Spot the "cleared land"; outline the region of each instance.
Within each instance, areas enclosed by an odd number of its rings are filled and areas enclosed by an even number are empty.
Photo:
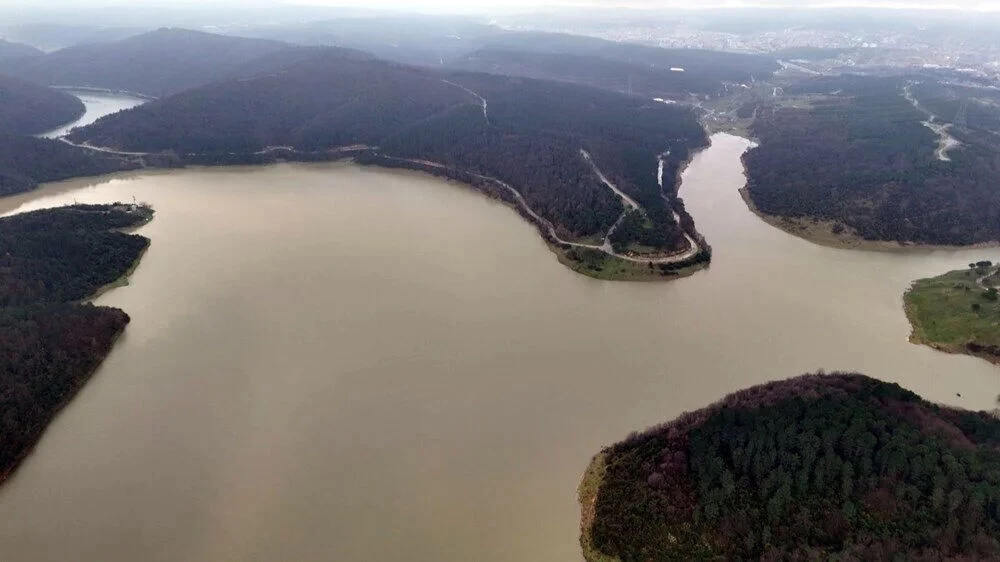
[[[980,262],[962,270],[951,271],[940,276],[916,281],[904,297],[906,313],[913,327],[911,342],[927,345],[946,352],[976,355],[1000,365],[1000,303],[996,289],[990,285],[995,280],[1000,266]]]

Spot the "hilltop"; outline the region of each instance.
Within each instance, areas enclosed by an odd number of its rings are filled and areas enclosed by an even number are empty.
[[[795,559],[837,558],[871,560],[997,559],[1000,550],[1000,420],[988,413],[963,411],[933,404],[898,386],[855,374],[811,375],[758,386],[732,394],[717,403],[626,439],[596,455],[581,485],[583,547],[586,560]]]
[[[226,77],[254,71],[253,61],[278,52],[296,49],[289,44],[275,41],[224,36],[182,29],[165,28],[113,41],[70,46],[51,53],[23,60],[0,62],[0,72],[16,76],[45,85],[92,87],[131,92],[156,97],[167,95]]]

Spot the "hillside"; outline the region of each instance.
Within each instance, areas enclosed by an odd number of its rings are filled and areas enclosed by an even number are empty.
[[[684,249],[688,243],[673,214],[686,215],[676,196],[676,171],[692,152],[708,142],[692,111],[568,84],[467,73],[441,73],[319,50],[315,57],[290,64],[271,74],[211,84],[111,116],[70,135],[73,141],[139,152],[169,152],[195,163],[260,162],[277,156],[301,159],[333,158],[341,147],[377,147],[378,157],[366,161],[400,165],[400,158],[432,163],[436,174],[448,169],[495,178],[513,186],[545,221],[552,222],[557,235],[571,240],[594,240],[597,248],[624,211],[624,202],[603,181],[581,150],[586,150],[603,173],[643,208],[642,216],[614,242],[623,252],[635,246],[668,253]],[[657,182],[658,157],[664,153],[664,190]]]
[[[40,50],[25,44],[11,42],[0,38],[0,61],[22,59],[45,54]]]
[[[152,217],[152,211],[144,207],[80,205],[33,212],[0,219],[0,348],[5,350],[0,360],[0,409],[3,413],[3,438],[0,442],[0,482],[4,481],[31,450],[55,415],[89,379],[130,319],[122,310],[75,303],[124,275],[138,260],[150,241],[142,237],[112,230],[144,223]]]
[[[932,404],[900,387],[855,374],[810,375],[742,390],[711,406],[633,436],[596,456],[581,486],[583,545],[586,560],[794,559],[927,560],[956,559],[996,559],[1000,554],[1000,422],[991,414],[953,409]]]
[[[748,195],[758,210],[792,233],[844,245],[881,241],[924,244],[966,245],[1000,240],[1000,194],[994,181],[1000,171],[1000,138],[985,131],[962,128],[947,129],[949,134],[962,142],[960,147],[944,151],[942,137],[926,124],[930,115],[907,99],[907,82],[900,78],[841,77],[812,80],[785,89],[785,93],[810,99],[808,107],[771,107],[758,111],[752,130],[760,145],[745,155],[748,178]]]
[[[454,63],[450,67],[463,70],[570,82],[625,93],[630,93],[649,98],[682,99],[693,93],[714,93],[723,86],[720,81],[702,73],[681,71],[619,61],[592,55],[580,55],[560,53],[543,53],[497,49],[483,49],[467,55]]]
[[[156,97],[167,95],[223,78],[254,71],[248,64],[260,57],[293,48],[289,44],[273,41],[223,36],[181,29],[161,29],[115,41],[71,46],[43,56],[21,61],[0,62],[0,72],[17,76],[37,83],[49,85],[93,87],[133,92]]]
[[[60,141],[16,135],[0,134],[0,196],[15,194],[33,189],[40,183],[82,176],[97,175],[140,167],[139,162],[73,147]]]
[[[452,66],[458,69],[559,80],[651,97],[683,98],[691,94],[717,94],[724,90],[724,83],[746,83],[759,78],[766,78],[779,68],[775,60],[769,57],[692,49],[668,49],[582,37],[554,34],[512,34],[491,40],[487,47],[460,58]]]
[[[14,78],[4,76],[0,76],[0,133],[17,134],[38,134],[72,121],[84,113],[85,107],[81,101],[70,94]]]

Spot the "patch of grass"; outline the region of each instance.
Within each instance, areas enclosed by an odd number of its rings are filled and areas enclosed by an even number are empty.
[[[702,263],[677,269],[669,268],[665,269],[656,263],[651,268],[648,262],[635,262],[619,259],[600,251],[580,248],[574,248],[569,250],[553,247],[558,257],[559,261],[574,271],[593,278],[604,280],[627,281],[666,281],[688,276],[704,268],[708,263]]]
[[[990,352],[976,352],[977,347],[988,348],[1000,348],[1000,302],[990,295],[978,284],[978,280],[990,271],[970,269],[952,271],[940,276],[916,281],[904,297],[906,312],[913,327],[912,342],[925,344],[945,351],[978,355],[999,363],[1000,357]],[[995,275],[998,269],[994,265],[991,269]]]

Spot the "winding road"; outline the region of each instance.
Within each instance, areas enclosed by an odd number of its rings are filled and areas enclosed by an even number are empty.
[[[488,114],[488,101],[482,96],[476,92],[460,84],[444,79],[442,79],[442,82],[458,88],[475,97],[480,103],[485,121],[488,125],[491,124]]]
[[[97,147],[91,145],[74,143],[69,140],[65,137],[59,137],[57,140],[74,147],[108,154],[124,156],[147,156],[151,154],[147,152],[133,152],[121,151],[109,148]]]
[[[580,148],[580,155],[591,167],[602,183],[620,197],[626,208],[618,219],[607,232],[601,245],[587,244],[565,240],[558,235],[554,225],[531,208],[524,196],[516,189],[507,183],[497,178],[470,172],[464,172],[475,178],[493,183],[508,191],[524,212],[546,231],[551,238],[559,244],[571,247],[599,251],[618,259],[635,263],[671,264],[686,261],[699,253],[701,248],[697,241],[685,231],[684,235],[688,243],[688,249],[681,253],[659,256],[637,257],[615,252],[609,238],[631,210],[645,214],[645,210],[633,199],[616,186],[600,169],[586,150]],[[114,155],[136,157],[142,157],[152,155],[147,152],[131,152],[83,144],[73,143],[65,137],[59,137],[59,141],[78,148]],[[478,93],[458,83],[442,79],[442,82],[461,89],[478,100],[482,108],[483,117],[487,124],[491,125],[488,112],[488,101]],[[450,170],[445,164],[424,160],[403,158],[381,155],[390,160],[431,167],[444,170]],[[329,151],[347,153],[366,149],[377,150],[377,148],[364,145],[351,145]],[[300,152],[294,148],[283,146],[271,146],[255,153],[259,155],[280,151]],[[664,159],[660,156],[658,178],[662,196],[670,207],[670,202],[663,190],[663,173]],[[674,211],[674,219],[680,225],[680,215]]]
[[[950,162],[951,158],[948,155],[948,151],[962,145],[959,141],[953,137],[948,133],[948,129],[951,127],[951,123],[938,123],[939,118],[934,114],[922,106],[912,93],[912,84],[907,84],[903,89],[903,97],[909,101],[914,107],[929,117],[927,120],[922,122],[923,125],[938,135],[938,147],[935,152],[936,158],[940,161]]]

